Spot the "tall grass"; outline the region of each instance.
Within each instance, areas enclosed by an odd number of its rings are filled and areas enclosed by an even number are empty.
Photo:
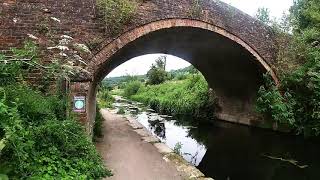
[[[97,95],[98,104],[100,108],[113,108],[113,104],[115,100],[111,93],[108,89],[100,89]]]
[[[213,115],[215,104],[215,99],[214,94],[210,93],[208,85],[204,77],[200,74],[193,74],[188,76],[186,79],[177,81],[168,81],[162,84],[158,85],[141,86],[135,95],[130,96],[130,99],[141,102],[149,106],[159,112],[164,113],[175,115],[191,115],[195,117],[213,117]]]
[[[142,86],[142,82],[135,80],[133,81],[131,81],[127,83],[124,89],[123,95],[126,97],[131,97],[133,95],[137,94],[137,93],[140,89]]]

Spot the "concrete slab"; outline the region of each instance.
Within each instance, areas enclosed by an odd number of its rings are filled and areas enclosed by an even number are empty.
[[[171,153],[167,154],[162,158],[168,162],[170,162],[174,163],[178,171],[187,174],[188,178],[189,179],[193,179],[200,180],[198,179],[204,180],[206,179],[204,174],[199,170],[197,168],[190,164],[180,156],[174,153]],[[210,177],[208,180],[211,179]]]
[[[128,121],[130,125],[133,129],[140,129],[144,128],[144,126],[140,124],[137,120],[131,117],[126,116],[126,118]]]
[[[152,143],[157,143],[161,141],[157,138],[153,136],[148,136],[146,137],[142,137],[142,138],[145,142]]]
[[[151,136],[151,134],[145,129],[135,129],[137,130],[133,130],[141,136],[144,137]]]
[[[155,143],[154,145],[158,150],[161,154],[166,154],[174,152],[173,151],[173,150],[169,148],[166,144],[162,143]]]

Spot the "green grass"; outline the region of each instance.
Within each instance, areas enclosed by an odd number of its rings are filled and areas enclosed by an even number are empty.
[[[100,108],[113,108],[113,104],[115,100],[110,91],[106,89],[103,89],[99,91],[97,95],[97,99],[98,105]]]
[[[141,102],[149,106],[159,112],[164,113],[176,115],[192,115],[196,117],[211,117],[214,109],[214,95],[210,94],[208,85],[206,81],[202,75],[198,74],[192,74],[194,75],[189,75],[187,79],[176,81],[168,81],[162,84],[158,85],[141,86],[137,93],[129,97],[130,99]]]

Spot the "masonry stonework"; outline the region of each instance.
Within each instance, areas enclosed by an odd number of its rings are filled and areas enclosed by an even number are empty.
[[[87,105],[86,113],[79,114],[79,119],[86,127],[88,131],[91,131],[95,112],[95,99],[96,87],[98,83],[106,74],[111,69],[103,70],[111,57],[132,42],[149,34],[160,30],[181,27],[191,27],[209,31],[222,36],[233,41],[249,52],[267,71],[271,72],[275,81],[277,80],[276,73],[272,71],[272,64],[275,58],[277,50],[274,38],[274,34],[271,29],[255,19],[237,9],[217,0],[200,0],[201,12],[198,17],[190,17],[190,10],[192,7],[192,0],[151,0],[141,1],[135,15],[127,25],[125,25],[120,33],[115,35],[107,34],[105,30],[105,25],[95,4],[95,0],[2,0],[0,3],[0,51],[4,52],[13,47],[18,47],[22,46],[23,42],[33,36],[38,38],[36,40],[40,48],[40,53],[43,63],[49,63],[52,58],[51,53],[45,48],[51,45],[62,35],[66,35],[72,37],[75,42],[86,44],[91,49],[91,54],[82,56],[87,65],[86,69],[94,76],[90,79],[75,81],[70,84],[70,96],[79,95],[83,95],[87,97]],[[36,81],[39,76],[39,72],[30,72],[30,79]]]

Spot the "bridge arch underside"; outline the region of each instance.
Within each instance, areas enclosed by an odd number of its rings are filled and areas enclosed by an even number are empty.
[[[263,81],[263,74],[269,71],[273,71],[269,67],[255,51],[249,50],[234,40],[217,33],[204,29],[193,27],[172,27],[154,31],[146,34],[128,43],[118,50],[110,57],[101,62],[96,68],[94,75],[94,79],[89,93],[90,93],[89,111],[96,110],[92,107],[95,103],[96,85],[109,73],[115,68],[131,58],[147,54],[158,53],[170,54],[181,58],[189,62],[193,65],[203,74],[211,88],[214,89],[219,101],[220,111],[216,113],[218,117],[224,120],[246,124],[257,123],[254,114],[254,104],[258,90]],[[88,113],[93,116],[94,113]]]

